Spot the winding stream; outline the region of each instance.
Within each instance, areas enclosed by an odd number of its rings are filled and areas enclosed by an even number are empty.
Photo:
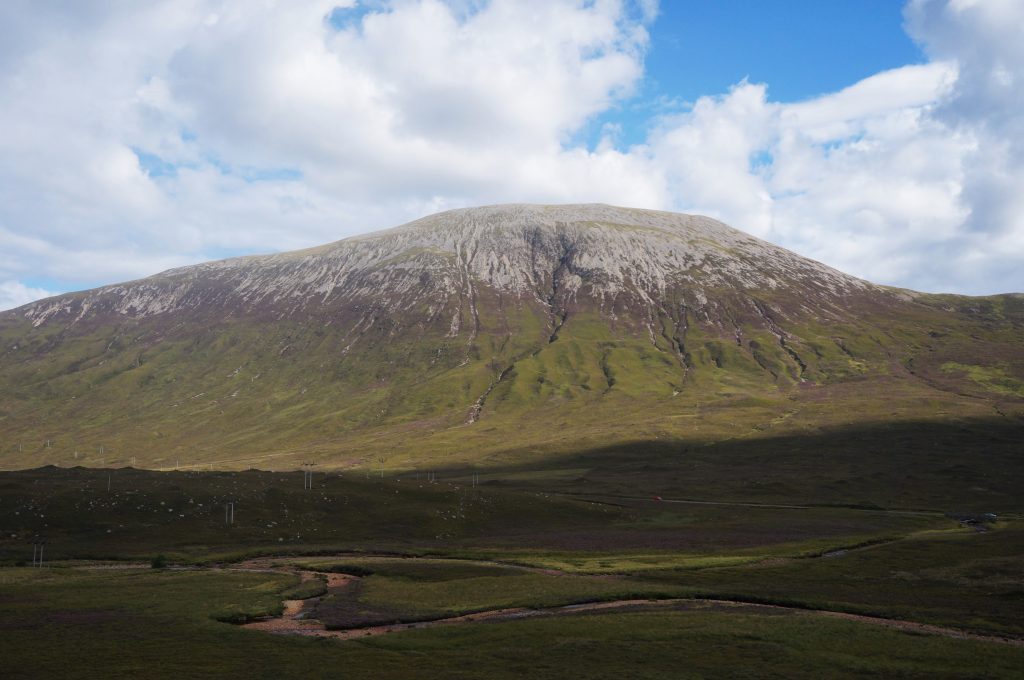
[[[978,634],[952,628],[910,621],[827,610],[818,610],[724,599],[675,598],[671,599],[629,599],[582,603],[542,608],[502,608],[422,621],[330,630],[320,621],[310,616],[322,596],[316,596],[302,600],[284,600],[284,612],[279,616],[243,624],[244,628],[278,634],[312,636],[346,640],[438,626],[455,625],[544,617],[562,616],[601,611],[693,610],[711,608],[741,609],[782,612],[803,616],[825,616],[914,633],[934,635],[957,639],[984,641],[1024,647],[1024,639]],[[283,558],[266,557],[242,562],[233,567],[214,567],[219,570],[254,571],[297,574],[303,580],[326,579],[328,594],[349,587],[359,576],[303,570],[280,563]],[[319,559],[344,556],[316,556]],[[555,570],[537,570],[552,573],[562,573]],[[360,557],[374,557],[362,553]]]

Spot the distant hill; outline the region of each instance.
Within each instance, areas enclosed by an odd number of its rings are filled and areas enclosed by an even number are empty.
[[[0,467],[19,468],[47,464],[186,466],[290,468],[314,457],[324,467],[386,464],[397,468],[526,462],[622,442],[689,440],[709,442],[777,433],[791,435],[847,425],[990,418],[1019,423],[1024,414],[1024,297],[930,295],[873,285],[703,217],[598,205],[502,205],[444,212],[392,229],[298,252],[231,259],[172,270],[149,278],[43,300],[0,314]]]

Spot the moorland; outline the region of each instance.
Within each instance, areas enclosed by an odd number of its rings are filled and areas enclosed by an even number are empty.
[[[302,472],[248,470],[211,472],[49,467],[0,473],[0,615],[6,677],[159,677],[229,676],[272,677],[690,677],[729,675],[755,677],[1017,677],[1024,658],[1024,518],[1015,466],[1020,429],[976,422],[942,430],[931,424],[837,432],[812,442],[783,437],[711,445],[682,442],[611,447],[537,465],[492,469],[314,471],[307,490]],[[42,540],[43,566],[31,558]]]

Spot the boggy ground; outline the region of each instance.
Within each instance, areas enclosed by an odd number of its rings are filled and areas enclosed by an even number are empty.
[[[725,611],[735,608],[828,616],[915,633],[1000,643],[1024,648],[1024,638],[976,634],[964,630],[883,617],[810,608],[806,605],[756,604],[740,598],[718,599],[669,596],[677,589],[649,584],[645,598],[616,594],[632,591],[643,594],[644,587],[625,576],[587,576],[560,571],[480,561],[350,555],[317,558],[314,563],[334,571],[324,573],[304,568],[304,558],[263,558],[248,560],[227,569],[297,574],[301,583],[287,594],[292,597],[305,584],[317,583],[305,599],[284,599],[282,613],[241,624],[248,629],[281,634],[303,635],[345,640],[431,627],[553,616],[575,616],[595,612],[712,608]],[[377,575],[391,581],[454,582],[463,595],[462,599],[450,597],[451,585],[416,597],[400,597],[392,590],[390,606],[385,584],[383,602],[379,592],[363,589],[362,579]],[[497,589],[473,587],[481,578],[499,579]],[[531,578],[528,585],[515,581],[514,576]],[[520,606],[496,607],[519,599]],[[577,602],[570,604],[551,604],[562,599]],[[557,578],[561,582],[553,588],[547,582]],[[363,575],[337,573],[341,569]],[[688,592],[680,587],[675,594],[684,595]],[[470,604],[465,597],[481,598]]]
[[[752,602],[716,601],[685,595],[687,588],[664,583],[640,582],[633,576],[598,577],[463,560],[341,555],[314,558],[319,567],[352,568],[363,573],[358,581],[329,572],[296,568],[307,558],[282,558],[185,569],[113,568],[98,564],[0,570],[0,650],[5,677],[127,678],[132,677],[397,677],[565,677],[569,668],[573,677],[864,677],[1018,677],[1024,654],[1020,641],[920,623]],[[325,599],[341,594],[355,594],[355,602],[367,610],[402,615],[472,607],[477,613],[406,623],[397,622],[334,630],[308,616],[280,627],[266,624],[306,611],[317,613]],[[520,590],[513,580],[527,575],[549,581],[543,592]],[[603,595],[614,599],[594,601],[594,583],[614,584]],[[518,599],[521,606],[492,609]],[[280,600],[304,596],[284,608]],[[836,565],[838,558],[810,558]],[[410,606],[408,593],[422,591]],[[585,600],[577,606],[553,603]],[[368,587],[353,591],[354,582]]]
[[[737,485],[726,483],[701,498],[651,494],[614,478],[613,466],[594,464],[586,475],[594,489],[584,492],[558,468],[484,480],[478,487],[452,469],[438,480],[315,474],[313,490],[303,490],[301,473],[157,473],[128,470],[46,469],[0,474],[0,671],[4,677],[363,677],[565,677],[567,667],[578,677],[863,677],[1019,677],[1024,649],[1001,641],[1024,639],[1024,525],[1013,507],[996,506],[990,493],[964,488],[958,509],[928,502],[922,486],[908,505],[820,505],[823,486],[807,496],[742,498]],[[957,520],[985,509],[999,515],[995,522],[968,525]],[[36,540],[46,540],[44,568],[30,567]],[[261,628],[314,631],[315,635],[274,635]],[[162,552],[172,568],[150,569],[149,560]],[[235,502],[235,524],[225,523],[225,502]],[[644,467],[620,457],[639,476]],[[650,458],[652,479],[661,459]]]
[[[597,483],[592,491],[564,490],[557,482],[561,470],[537,470],[528,481],[493,477],[473,487],[467,474],[449,470],[432,483],[411,473],[383,479],[361,473],[314,473],[313,489],[303,489],[302,472],[157,472],[128,469],[47,468],[0,474],[0,562],[32,561],[28,541],[44,537],[48,559],[88,558],[147,559],[162,553],[173,561],[205,561],[262,551],[277,554],[355,549],[404,552],[486,549],[595,553],[649,551],[697,556],[722,554],[814,551],[927,528],[951,526],[940,508],[908,513],[875,508],[733,505],[708,505],[655,502],[650,494],[639,499],[607,494]],[[639,484],[627,489],[634,497],[645,489]],[[233,503],[233,521],[225,510]]]

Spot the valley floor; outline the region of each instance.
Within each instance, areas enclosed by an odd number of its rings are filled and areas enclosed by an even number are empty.
[[[941,678],[1018,677],[1024,664],[1024,520],[1013,508],[990,518],[926,507],[843,507],[729,498],[656,498],[601,489],[569,492],[555,472],[497,485],[479,485],[450,471],[448,481],[368,478],[365,474],[320,475],[304,490],[300,473],[164,473],[53,468],[0,474],[0,672],[5,678],[266,677],[468,678],[865,677]],[[43,567],[28,558],[42,545]]]

